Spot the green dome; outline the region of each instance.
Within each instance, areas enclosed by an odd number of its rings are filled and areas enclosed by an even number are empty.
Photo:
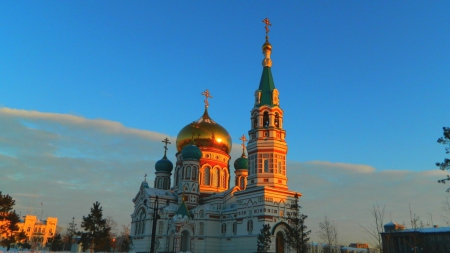
[[[171,161],[170,160],[169,161],[165,155],[162,159],[156,162],[155,167],[156,172],[164,172],[171,173],[173,169],[173,165]]]
[[[244,170],[242,169],[248,170],[248,158],[244,155],[241,156],[241,157],[235,160],[234,165],[235,170]]]
[[[181,153],[183,160],[198,160],[202,157],[202,153],[198,147],[192,144],[187,146],[182,149]]]

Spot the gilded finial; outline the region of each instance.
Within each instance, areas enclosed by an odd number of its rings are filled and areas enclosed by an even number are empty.
[[[246,136],[244,135],[243,135],[238,139],[242,141],[242,156],[245,156],[245,151],[244,153],[245,147],[246,149],[245,143],[247,140]]]
[[[205,108],[208,108],[209,105],[208,98],[213,98],[210,94],[209,90],[207,88],[205,91],[200,94],[205,96],[205,101],[204,99],[205,104]]]
[[[262,63],[263,67],[271,67],[272,65],[272,61],[270,58],[271,51],[272,47],[268,40],[269,38],[268,34],[270,30],[269,31],[269,26],[272,26],[269,19],[267,18],[266,18],[261,22],[265,23],[266,36],[266,40],[262,47],[263,53],[265,56]]]
[[[172,143],[168,141],[170,140],[166,137],[162,142],[165,143],[164,149],[165,149],[164,153],[164,157],[166,157],[166,153],[168,149],[167,146],[167,144],[171,144]]]

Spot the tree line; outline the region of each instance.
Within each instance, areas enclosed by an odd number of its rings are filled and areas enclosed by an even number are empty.
[[[129,227],[122,225],[122,230],[119,234],[117,228],[117,223],[110,216],[103,218],[103,209],[98,201],[93,204],[88,215],[83,216],[79,231],[73,219],[64,234],[56,232],[54,236],[48,240],[46,247],[52,251],[70,251],[74,243],[81,244],[82,250],[85,251],[89,249],[92,252],[126,252],[130,251],[132,244]],[[3,194],[0,190],[0,245],[5,247],[8,252],[13,245],[23,249],[32,249],[31,241],[30,243],[25,232],[19,228],[20,218],[14,209],[15,201],[9,194]]]

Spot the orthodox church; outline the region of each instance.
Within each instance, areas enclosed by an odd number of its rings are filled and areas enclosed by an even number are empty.
[[[231,138],[227,130],[212,119],[208,112],[208,100],[211,96],[208,90],[202,93],[206,98],[204,113],[198,120],[188,124],[179,132],[176,142],[177,153],[172,163],[166,155],[168,139],[163,140],[165,147],[164,157],[155,163],[155,178],[153,188],[145,180],[141,183],[140,188],[133,200],[134,208],[131,218],[131,233],[135,253],[151,252],[152,236],[154,241],[154,252],[190,252],[194,253],[207,252],[257,252],[257,237],[264,224],[271,224],[272,243],[269,252],[288,252],[282,242],[288,213],[291,205],[302,194],[288,190],[286,171],[287,144],[285,139],[286,133],[283,127],[283,111],[280,107],[279,92],[275,87],[271,71],[272,63],[270,58],[272,49],[268,35],[270,22],[266,19],[266,41],[261,48],[264,56],[262,74],[259,85],[254,94],[254,104],[249,117],[251,127],[248,133],[248,144],[245,148],[246,136],[242,136],[242,155],[233,162],[234,174],[230,165]]]

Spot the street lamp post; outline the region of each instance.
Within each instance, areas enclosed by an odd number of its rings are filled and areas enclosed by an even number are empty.
[[[155,244],[156,230],[157,220],[160,219],[160,215],[158,213],[158,201],[159,197],[157,196],[156,195],[155,203],[153,207],[153,212],[152,229],[152,233],[150,249],[150,253],[155,253]],[[148,208],[147,204],[147,200],[144,200],[144,205]]]
[[[153,209],[153,216],[152,233],[151,244],[150,253],[155,253],[155,245],[156,229],[157,221],[160,217],[158,213],[158,196],[156,196],[155,203]]]

